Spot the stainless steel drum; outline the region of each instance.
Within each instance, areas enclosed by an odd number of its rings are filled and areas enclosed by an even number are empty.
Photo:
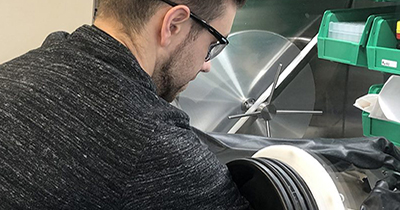
[[[212,66],[211,72],[206,74],[200,74],[178,98],[174,103],[189,114],[193,126],[203,131],[210,132],[228,132],[239,119],[231,120],[227,116],[245,113],[244,103],[250,99],[258,99],[272,83],[279,64],[283,64],[284,69],[301,51],[292,43],[284,37],[272,32],[251,30],[235,33],[229,36],[230,43],[222,53],[211,62]],[[313,75],[310,66],[306,65],[290,83],[286,85],[280,93],[272,102],[277,109],[284,110],[312,110],[315,102],[315,89]],[[311,119],[311,114],[295,114],[291,115],[276,115],[271,121],[272,137],[301,138],[304,134]],[[265,124],[264,120],[253,117],[240,128],[237,133],[260,135],[265,135]]]

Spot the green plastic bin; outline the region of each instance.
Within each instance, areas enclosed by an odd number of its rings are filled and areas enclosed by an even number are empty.
[[[398,13],[396,17],[377,17],[374,21],[371,29],[371,33],[367,45],[368,67],[369,69],[393,74],[400,74],[400,50],[395,48],[398,43],[398,41],[395,34],[396,26],[397,21],[400,20],[400,16]]]
[[[387,121],[371,118],[369,117],[369,113],[367,112],[362,112],[362,118],[363,132],[364,136],[382,136],[384,137],[395,144],[395,145],[400,147],[400,123],[393,122],[391,121]],[[374,85],[370,87],[369,93],[374,94],[378,94],[381,90],[383,86],[384,85],[380,84],[378,85]]]
[[[373,21],[378,14],[393,13],[397,10],[395,6],[391,6],[389,7],[382,7],[362,9],[327,10],[324,14],[318,36],[318,56],[319,58],[357,66],[366,67],[368,66],[366,51],[366,46]],[[362,35],[359,43],[334,39],[328,37],[329,33],[329,22],[366,22],[365,28]]]

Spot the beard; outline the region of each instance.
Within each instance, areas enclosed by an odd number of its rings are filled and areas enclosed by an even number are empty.
[[[184,43],[183,43],[177,47],[177,48],[166,61],[157,64],[154,72],[152,78],[156,86],[157,90],[157,95],[165,100],[170,103],[177,97],[180,92],[182,92],[187,84],[176,84],[177,78],[175,78],[175,75],[179,75],[179,72],[176,72],[179,66],[179,61],[182,61],[183,56],[185,52],[184,51]]]

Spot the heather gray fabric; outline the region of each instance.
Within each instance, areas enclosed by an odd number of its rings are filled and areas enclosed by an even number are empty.
[[[155,92],[155,86],[148,75],[143,71],[130,51],[110,36],[93,26],[83,26],[70,35],[62,32],[54,33],[48,37],[41,48],[32,51],[0,66],[0,209],[198,209],[246,209],[249,205],[239,194],[225,165],[221,164],[211,152],[202,144],[189,126],[188,116],[158,97]]]

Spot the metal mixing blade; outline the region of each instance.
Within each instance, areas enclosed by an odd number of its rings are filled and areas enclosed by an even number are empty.
[[[238,120],[229,120],[227,116],[246,113],[245,107],[251,105],[251,99],[257,99],[272,83],[280,62],[286,66],[300,53],[299,49],[287,39],[277,34],[266,31],[242,31],[229,36],[230,43],[222,53],[211,62],[212,68],[211,72],[206,74],[200,74],[179,97],[175,102],[182,109],[189,114],[193,126],[207,132],[228,132]],[[306,65],[298,74],[283,90],[274,100],[274,105],[284,110],[300,109],[305,110],[313,110],[315,98],[315,87],[310,66]],[[270,126],[273,137],[300,138],[304,135],[312,115],[280,115],[275,117]],[[242,133],[260,135],[265,135],[265,121],[258,119],[252,119],[245,123],[237,133]]]

